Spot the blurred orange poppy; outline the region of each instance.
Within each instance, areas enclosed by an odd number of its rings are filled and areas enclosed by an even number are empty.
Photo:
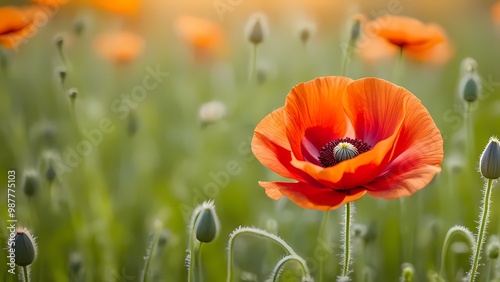
[[[37,6],[23,7],[25,8],[17,7],[0,7],[0,44],[6,48],[17,48],[20,43],[32,36],[35,31],[34,25],[35,15],[38,10]]]
[[[213,22],[208,20],[191,16],[181,16],[176,20],[175,25],[176,30],[181,39],[185,41],[188,44],[194,47],[197,54],[199,56],[216,53],[217,51],[221,51],[225,38],[224,32],[220,26]]]
[[[256,127],[251,145],[253,153],[261,163],[279,175],[296,180],[298,182],[259,182],[269,197],[275,200],[285,196],[303,208],[326,210],[337,208],[345,203],[357,200],[367,193],[371,196],[392,199],[410,195],[427,185],[440,170],[443,154],[443,141],[439,131],[427,110],[413,94],[403,88],[381,79],[369,78],[354,80],[344,77],[321,77],[295,86],[287,96],[285,105],[265,117]]]
[[[86,0],[94,5],[103,9],[117,14],[121,14],[130,15],[138,13],[140,9],[141,5],[141,0]]]
[[[500,26],[500,1],[494,3],[491,9],[491,14],[493,22],[498,26]]]
[[[393,56],[401,51],[406,55],[418,61],[436,64],[441,64],[445,63],[451,58],[453,51],[448,39],[443,29],[437,25],[433,24],[425,24],[413,18],[398,16],[384,16],[371,21],[367,22],[364,28],[364,35],[359,46],[361,52],[361,56],[369,60],[374,60],[383,58]]]
[[[33,0],[33,2],[34,2],[41,5],[53,6],[57,6],[65,4],[69,2],[69,0]]]
[[[127,63],[135,59],[143,52],[144,46],[144,42],[143,38],[136,34],[131,32],[123,31],[122,32],[104,33],[95,38],[94,42],[94,46],[97,52],[104,58],[116,63],[120,64]]]

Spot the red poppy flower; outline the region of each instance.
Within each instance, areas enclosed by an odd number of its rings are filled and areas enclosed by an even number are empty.
[[[385,16],[366,23],[364,30],[364,36],[361,40],[362,44],[360,46],[362,56],[370,60],[396,55],[401,48],[404,54],[418,61],[436,64],[442,64],[447,62],[451,57],[453,53],[451,45],[443,29],[439,26],[435,24],[425,24],[413,18],[397,16]]]
[[[375,197],[390,199],[410,195],[427,185],[440,170],[443,154],[443,141],[439,131],[427,110],[415,96],[405,89],[384,80],[373,78],[366,78],[353,81],[345,77],[322,77],[295,86],[287,96],[285,106],[274,111],[263,119],[256,127],[252,143],[252,150],[257,159],[264,165],[279,175],[296,180],[298,182],[259,182],[270,198],[275,199],[285,196],[301,207],[324,210],[334,209],[345,203],[358,199],[367,193]]]

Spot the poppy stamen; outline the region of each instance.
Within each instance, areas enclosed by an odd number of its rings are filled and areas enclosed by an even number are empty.
[[[371,146],[359,139],[354,139],[347,137],[328,142],[327,144],[323,146],[320,152],[319,161],[323,167],[330,167],[335,165],[339,163],[353,158],[361,154],[370,150]]]

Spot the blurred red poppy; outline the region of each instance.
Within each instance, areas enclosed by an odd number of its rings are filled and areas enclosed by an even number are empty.
[[[415,60],[438,65],[448,62],[453,54],[451,45],[444,31],[440,26],[433,24],[425,24],[413,18],[398,16],[384,16],[371,21],[367,22],[364,28],[364,35],[359,46],[361,52],[361,56],[369,60],[373,60],[392,56],[398,54],[401,50],[404,54]]]
[[[117,14],[132,15],[138,13],[140,9],[142,0],[86,0],[96,6],[100,8]]]
[[[285,106],[274,111],[263,119],[256,127],[252,143],[252,150],[257,159],[264,165],[279,175],[296,180],[298,182],[259,182],[270,198],[275,199],[285,196],[300,206],[306,208],[325,210],[333,209],[360,198],[367,193],[371,196],[392,199],[410,195],[427,185],[440,170],[443,154],[443,141],[439,131],[427,110],[415,96],[405,89],[384,80],[373,78],[366,78],[353,81],[345,77],[322,77],[295,86],[287,96]]]
[[[208,57],[223,50],[225,35],[221,27],[217,24],[208,20],[191,16],[180,16],[175,23],[175,28],[180,38],[194,48],[195,55],[198,59],[202,59],[208,56]]]
[[[109,60],[115,63],[120,64],[127,63],[135,59],[143,52],[144,46],[144,42],[143,38],[138,35],[134,33],[125,31],[110,33],[104,33],[98,36],[94,41],[94,46],[98,54],[99,54],[104,58]]]
[[[491,9],[491,13],[492,19],[495,25],[500,26],[500,1],[494,3]]]
[[[0,44],[6,48],[17,48],[19,44],[25,40],[32,37],[36,31],[34,24],[35,16],[36,12],[40,10],[36,6],[22,7],[8,7],[0,7]]]

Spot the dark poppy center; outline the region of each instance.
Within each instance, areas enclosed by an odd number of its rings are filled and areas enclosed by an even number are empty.
[[[338,139],[329,142],[323,146],[320,152],[319,160],[323,167],[330,167],[335,165],[341,162],[346,160],[351,159],[361,154],[370,150],[371,146],[359,139],[354,139],[347,137],[345,138]]]

